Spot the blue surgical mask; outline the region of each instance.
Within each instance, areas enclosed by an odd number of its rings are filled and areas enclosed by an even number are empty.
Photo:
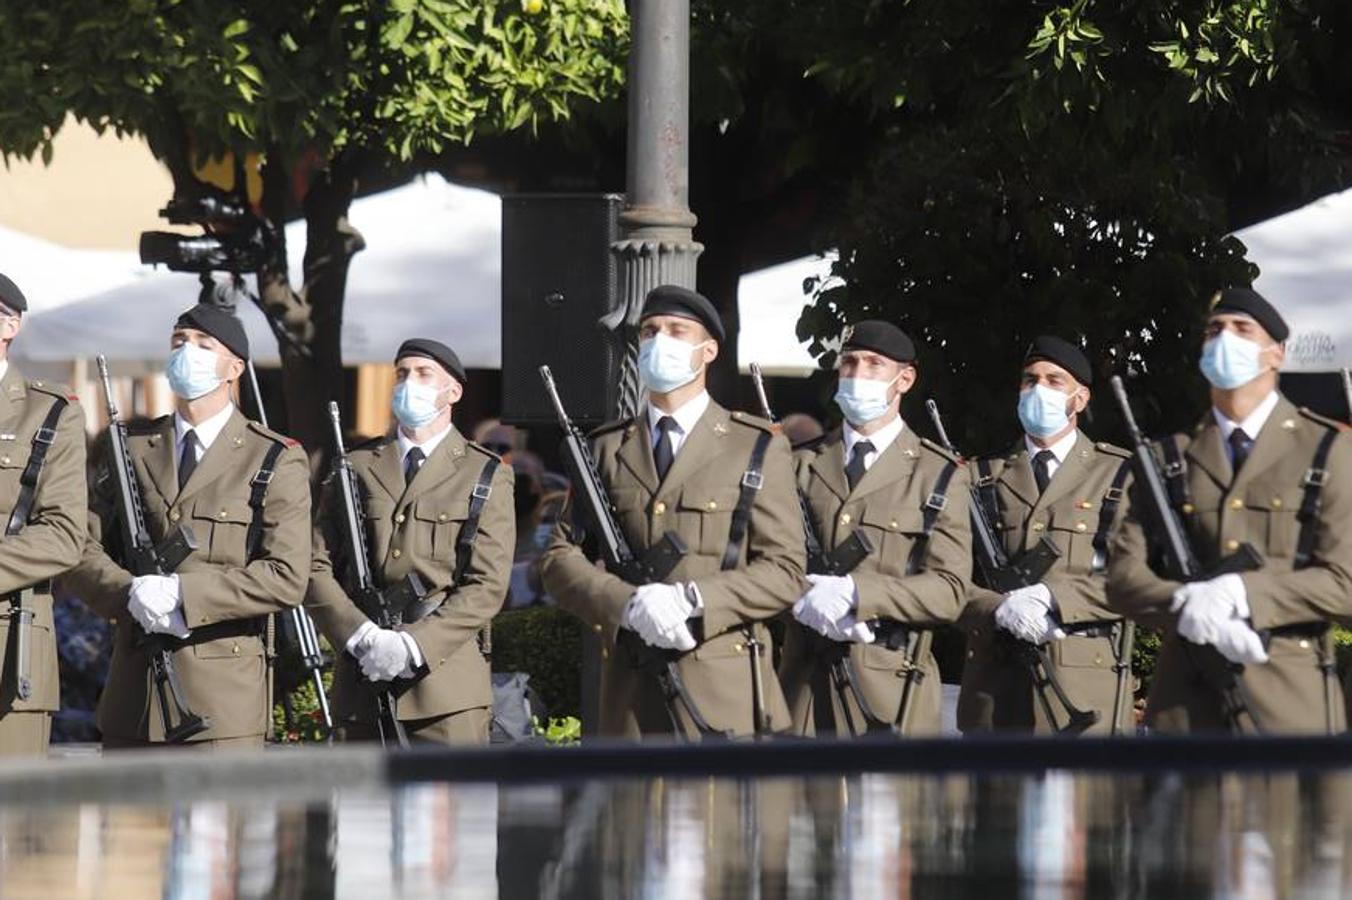
[[[392,398],[392,410],[398,421],[408,429],[415,430],[426,425],[435,419],[443,408],[437,403],[441,390],[435,387],[406,380],[396,385]]]
[[[191,343],[184,343],[172,350],[166,362],[165,373],[171,389],[179,397],[186,400],[194,400],[211,392],[221,385],[222,380],[217,373],[219,358],[216,353]]]
[[[693,345],[672,336],[660,332],[640,343],[638,366],[641,381],[649,391],[661,394],[669,393],[693,381],[700,370],[691,366],[691,355],[708,341]]]
[[[881,417],[887,413],[891,405],[888,394],[892,385],[901,376],[885,382],[871,379],[851,378],[840,378],[834,399],[849,423],[856,426],[867,424]]]
[[[1260,355],[1265,348],[1226,329],[1204,343],[1200,363],[1200,369],[1209,382],[1219,389],[1232,390],[1250,382],[1262,374]]]
[[[1067,408],[1069,398],[1067,394],[1041,384],[1036,384],[1020,393],[1018,405],[1018,417],[1025,431],[1034,438],[1045,439],[1055,436],[1066,428],[1069,423]]]

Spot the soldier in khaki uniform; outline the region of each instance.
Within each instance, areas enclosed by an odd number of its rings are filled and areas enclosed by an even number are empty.
[[[174,326],[166,374],[176,398],[176,412],[130,432],[128,441],[150,537],[158,543],[183,522],[190,527],[198,546],[171,575],[134,576],[119,564],[119,523],[105,470],[94,492],[83,562],[68,575],[69,587],[91,607],[116,624],[111,668],[97,713],[106,748],[152,746],[165,740],[142,635],[147,632],[171,636],[173,663],[192,712],[210,719],[210,727],[191,740],[200,745],[261,747],[271,717],[265,639],[267,615],[302,602],[310,560],[310,495],[307,458],[300,445],[246,418],[232,403],[232,387],[242,374],[249,350],[243,327],[234,316],[214,306],[198,305],[181,315]]]
[[[315,527],[313,564],[306,604],[334,648],[343,648],[334,668],[334,714],[346,740],[376,740],[375,700],[365,683],[417,678],[398,697],[398,714],[411,740],[451,744],[488,743],[492,695],[489,665],[480,645],[480,633],[505,603],[515,539],[512,469],[484,447],[467,439],[452,425],[452,411],[468,379],[452,349],[436,341],[416,339],[404,342],[396,354],[396,384],[392,406],[399,426],[391,433],[350,453],[349,460],[360,485],[372,572],[378,586],[395,586],[415,570],[430,591],[425,605],[438,604],[424,616],[397,629],[380,629],[346,593],[339,580],[346,568],[348,545],[338,480],[328,483]]]
[[[987,517],[1010,560],[1029,550],[1045,536],[1053,541],[1061,554],[1040,583],[1003,594],[980,586],[974,587],[960,621],[969,641],[958,707],[958,725],[965,732],[1022,729],[1047,734],[1068,723],[1066,711],[1046,689],[1056,719],[1050,723],[1035,693],[1030,667],[1011,652],[1010,638],[1048,647],[1048,655],[1075,707],[1099,711],[1099,720],[1089,733],[1133,733],[1134,717],[1130,687],[1119,698],[1116,665],[1130,665],[1130,658],[1117,660],[1122,619],[1106,605],[1106,550],[1120,515],[1120,498],[1130,476],[1130,452],[1090,440],[1078,427],[1078,416],[1089,404],[1092,369],[1086,356],[1074,345],[1051,335],[1033,340],[1023,365],[1018,410],[1025,437],[1005,456],[974,462],[971,473]]]
[[[47,751],[52,713],[60,704],[50,580],[78,562],[85,538],[86,479],[83,416],[77,404],[63,387],[26,379],[8,359],[9,349],[20,329],[28,301],[13,281],[0,273],[0,529],[0,596],[5,600],[5,612],[0,618],[0,755],[38,755]],[[28,671],[18,673],[13,628],[25,628],[29,651]],[[24,691],[20,691],[20,675],[29,681]]]
[[[788,712],[770,663],[765,621],[786,609],[802,593],[804,554],[802,525],[794,492],[789,445],[763,420],[727,410],[712,401],[705,390],[706,372],[725,333],[710,301],[682,288],[663,285],[648,294],[641,315],[639,372],[650,396],[638,418],[605,425],[594,433],[594,452],[601,479],[614,502],[617,518],[634,553],[641,555],[670,529],[682,537],[689,551],[670,575],[670,583],[634,586],[594,566],[573,541],[582,536],[563,522],[557,528],[541,562],[544,585],[557,602],[592,626],[604,638],[601,729],[604,734],[630,736],[671,734],[673,726],[656,680],[636,667],[627,647],[615,652],[619,629],[627,629],[652,648],[681,651],[678,668],[699,712],[713,729],[743,736],[753,733],[753,666],[761,687],[767,727],[780,732],[789,726]],[[743,496],[750,498],[741,541],[732,531]],[[753,467],[753,455],[763,455],[761,479],[744,477]],[[682,731],[693,738],[697,730],[681,707]]]
[[[834,551],[860,528],[875,548],[851,573],[807,575],[811,585],[792,608],[798,626],[790,625],[779,670],[798,734],[849,734],[896,724],[911,665],[919,664],[920,681],[914,683],[905,731],[916,735],[939,732],[941,680],[927,641],[917,641],[918,661],[909,660],[906,643],[921,632],[956,620],[970,585],[971,557],[967,475],[950,452],[919,436],[900,418],[900,399],[916,384],[915,349],[910,338],[892,324],[875,320],[859,323],[847,334],[841,350],[836,400],[846,418],[841,429],[802,447],[796,455],[797,477],[824,552]],[[826,656],[848,651],[849,677],[842,677],[842,664],[830,665]]]
[[[1249,542],[1264,559],[1260,570],[1218,576],[1184,585],[1157,576],[1150,566],[1149,536],[1141,521],[1152,521],[1135,496],[1110,554],[1109,599],[1115,610],[1153,622],[1169,620],[1147,706],[1147,725],[1164,733],[1231,730],[1321,734],[1345,729],[1343,696],[1333,668],[1330,622],[1352,615],[1352,440],[1333,422],[1294,406],[1276,390],[1288,329],[1278,312],[1252,289],[1229,289],[1217,295],[1207,326],[1200,367],[1212,386],[1212,407],[1190,435],[1165,439],[1161,447],[1173,503],[1183,519],[1196,554],[1204,570]],[[1217,666],[1197,666],[1216,651],[1241,670],[1237,691],[1251,715],[1226,716]],[[1185,648],[1181,641],[1208,646]]]

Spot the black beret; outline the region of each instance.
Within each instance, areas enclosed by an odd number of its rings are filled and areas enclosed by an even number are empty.
[[[1050,335],[1042,335],[1033,339],[1025,353],[1024,364],[1040,360],[1052,362],[1068,372],[1081,384],[1087,386],[1092,385],[1092,368],[1089,361],[1081,349],[1061,338]]]
[[[236,316],[218,307],[200,303],[179,315],[174,328],[190,327],[209,334],[242,360],[249,359],[249,346],[244,327]]]
[[[1,272],[0,275],[0,303],[12,310],[21,313],[26,312],[28,307],[26,298],[15,283]]]
[[[428,358],[438,363],[464,386],[467,382],[466,372],[455,352],[443,343],[425,338],[413,338],[403,342],[396,353],[395,362],[404,357],[411,356]]]
[[[725,339],[725,331],[721,318],[712,303],[702,295],[692,290],[674,285],[661,285],[651,290],[646,296],[639,321],[655,315],[672,315],[695,320],[701,323],[713,338],[721,344]]]
[[[843,335],[842,352],[846,350],[866,350],[878,353],[899,362],[908,363],[915,361],[916,352],[913,340],[898,327],[888,322],[880,320],[864,320],[846,328]]]
[[[1230,288],[1218,292],[1213,298],[1211,313],[1236,313],[1248,315],[1266,330],[1275,341],[1284,342],[1289,335],[1289,326],[1274,307],[1259,294],[1250,288]]]

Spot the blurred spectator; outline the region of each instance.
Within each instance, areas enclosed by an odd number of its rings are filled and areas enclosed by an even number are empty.
[[[822,425],[813,417],[804,413],[795,412],[784,417],[781,421],[782,432],[792,447],[820,437],[825,433]]]

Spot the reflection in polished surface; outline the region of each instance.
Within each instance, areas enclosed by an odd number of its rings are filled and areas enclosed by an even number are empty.
[[[650,779],[521,786],[420,784],[389,791],[366,787],[293,800],[250,796],[161,807],[133,805],[0,806],[0,897],[288,898],[293,897],[728,897],[1030,898],[1135,897],[1347,897],[1352,889],[1352,794],[1348,775],[1086,776],[1054,771],[1043,776],[990,778],[859,775],[790,780]]]

